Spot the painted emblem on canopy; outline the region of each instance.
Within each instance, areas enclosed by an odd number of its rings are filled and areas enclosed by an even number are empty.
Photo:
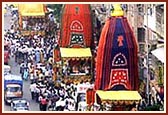
[[[116,54],[112,62],[112,66],[126,66],[127,64],[127,60],[124,54],[120,53],[119,53],[117,54]]]

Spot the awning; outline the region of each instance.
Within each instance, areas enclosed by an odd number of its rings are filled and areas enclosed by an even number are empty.
[[[77,57],[79,58],[82,57],[80,58],[85,57],[91,57],[92,56],[91,53],[90,48],[60,48],[61,56],[63,58],[68,58]]]
[[[107,91],[97,90],[96,92],[102,101],[109,100],[126,100],[137,101],[141,100],[141,97],[139,93],[137,92],[139,91]]]
[[[164,47],[159,47],[161,48],[158,48],[150,52],[155,56],[155,57],[163,63],[164,63],[165,59],[164,60],[165,56]]]
[[[22,17],[23,16],[45,16],[45,12],[44,5],[42,4],[19,4],[19,11]]]

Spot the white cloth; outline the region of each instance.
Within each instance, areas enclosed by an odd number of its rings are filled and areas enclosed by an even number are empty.
[[[30,90],[31,92],[35,92],[36,90],[36,84],[34,83],[30,85]]]

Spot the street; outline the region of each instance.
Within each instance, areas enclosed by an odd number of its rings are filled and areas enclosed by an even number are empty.
[[[165,95],[164,64],[164,60],[157,57],[157,52],[152,52],[160,49],[164,49],[164,38],[162,34],[155,35],[159,32],[164,32],[164,28],[157,29],[157,24],[164,25],[164,20],[160,21],[164,16],[164,4],[106,4],[98,5],[83,4],[79,5],[73,4],[51,4],[33,4],[17,5],[15,10],[11,5],[6,3],[5,11],[2,15],[2,47],[3,51],[2,70],[2,96],[2,112],[19,111],[25,110],[38,112],[43,111],[161,111],[165,110]],[[156,27],[152,28],[148,23],[149,19],[153,19]],[[16,101],[10,99],[18,97],[24,98]],[[152,13],[148,16],[148,7]],[[161,12],[161,18],[156,15]],[[48,11],[51,8],[55,10],[52,12]],[[142,8],[144,14],[140,16]],[[36,9],[42,9],[37,12]],[[162,42],[158,41],[162,38]],[[138,11],[133,11],[138,8]],[[152,11],[157,11],[154,14]],[[26,8],[28,10],[23,12]],[[145,25],[145,27],[140,27]]]
[[[30,103],[30,110],[33,111],[39,111],[39,107],[37,103],[31,99],[30,91],[29,89],[30,81],[24,81],[23,92],[23,98],[27,99]],[[11,66],[11,73],[15,75],[20,75],[19,70],[20,72],[20,68],[19,64],[15,63],[14,57],[11,57],[9,61],[9,65]],[[6,30],[10,28],[10,22],[9,24],[11,17],[11,15],[6,15],[8,16],[4,17],[4,29],[6,29]],[[10,111],[10,107],[9,105],[5,105],[4,103],[4,111]]]
[[[39,107],[37,103],[33,100],[32,101],[29,89],[30,81],[24,81],[23,92],[24,90],[23,94],[23,98],[27,99],[30,103],[30,110],[33,111],[39,111]],[[11,73],[16,75],[20,75],[19,70],[19,65],[14,62],[14,58],[11,58],[9,62],[9,66],[10,64],[12,71],[11,69]],[[10,111],[10,106],[9,105],[5,105],[4,107],[4,111]]]

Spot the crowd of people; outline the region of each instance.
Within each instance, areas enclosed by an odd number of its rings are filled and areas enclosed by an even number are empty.
[[[83,75],[90,75],[91,73],[91,62],[92,64],[91,60],[87,59],[82,59],[84,60],[78,59],[80,60],[75,60],[69,59],[71,60],[65,60],[67,61],[63,63],[63,73],[62,74],[66,76],[69,75],[80,75],[78,74]]]
[[[63,79],[59,79],[55,82],[53,81],[53,77],[54,73],[52,64],[53,62],[53,50],[56,46],[60,45],[58,43],[59,36],[53,32],[58,30],[56,26],[60,24],[54,24],[52,16],[50,17],[48,22],[45,22],[44,19],[35,19],[34,22],[32,18],[23,21],[23,29],[27,29],[30,28],[36,30],[40,30],[44,29],[46,31],[46,35],[44,36],[36,34],[27,36],[21,35],[18,29],[16,29],[18,26],[18,19],[14,13],[10,23],[11,26],[9,30],[5,30],[4,39],[8,44],[10,55],[10,56],[15,58],[15,62],[20,65],[20,73],[23,79],[26,80],[30,80],[31,82],[30,87],[29,87],[32,99],[33,100],[39,104],[39,109],[42,111],[69,111],[86,110],[86,107],[82,106],[83,107],[79,109],[78,102],[79,104],[78,95],[78,86],[82,84],[89,84],[92,88],[94,84],[87,81],[82,81],[79,83],[65,83]],[[160,102],[159,98],[156,94],[155,90],[152,90],[152,96],[151,101],[152,99],[152,104]],[[91,71],[89,67],[87,66],[81,69],[82,73],[86,73],[87,75]],[[96,37],[95,38],[95,49],[94,53],[96,56],[96,51],[98,43]],[[63,75],[67,75],[67,70],[67,66],[63,67]],[[93,109],[97,110],[101,109],[101,105],[97,105]],[[142,102],[139,107],[144,107],[142,106],[146,105],[144,100],[142,100]],[[72,67],[70,71],[72,73],[76,71],[75,68]],[[108,110],[108,107],[104,110]],[[27,23],[30,22],[30,25]],[[34,23],[36,24],[31,24]]]
[[[31,82],[30,88],[32,99],[32,100],[36,100],[35,101],[40,104],[39,105],[40,110],[45,111],[47,110],[52,111],[75,111],[79,110],[79,106],[78,107],[79,99],[76,97],[78,96],[78,92],[77,89],[79,84],[84,84],[82,82],[78,84],[70,83],[64,83],[64,81],[60,81],[59,83],[55,84],[53,82],[51,77],[44,77],[44,78],[40,80],[34,81]],[[85,84],[89,84],[87,81]],[[80,108],[82,110],[85,108]],[[45,99],[45,103],[44,101]]]
[[[78,95],[77,88],[79,84],[85,83],[81,81],[81,83],[77,84],[70,82],[72,83],[65,83],[63,79],[58,79],[57,82],[53,81],[53,75],[54,73],[52,65],[53,61],[53,51],[54,47],[58,45],[58,36],[54,34],[56,33],[50,32],[52,27],[53,28],[56,26],[51,24],[54,24],[50,18],[51,22],[49,21],[46,27],[46,35],[44,36],[36,34],[32,35],[21,35],[19,30],[17,28],[17,24],[18,19],[14,17],[16,15],[14,15],[11,20],[11,26],[9,30],[5,30],[4,36],[4,40],[9,43],[8,44],[9,50],[11,58],[15,58],[15,63],[20,65],[20,73],[23,79],[26,80],[30,80],[30,88],[29,86],[31,96],[33,100],[39,104],[39,110],[44,111],[50,110],[53,111],[76,111],[78,108],[78,102],[77,97]],[[92,85],[88,81],[87,85],[88,84]],[[38,24],[35,26],[39,26]],[[79,110],[83,110],[82,108]]]
[[[36,18],[36,19],[29,17],[31,18],[27,18],[27,17],[23,19],[22,24],[23,30],[32,30],[36,31],[43,30],[44,32],[46,25],[46,23],[45,18]]]

